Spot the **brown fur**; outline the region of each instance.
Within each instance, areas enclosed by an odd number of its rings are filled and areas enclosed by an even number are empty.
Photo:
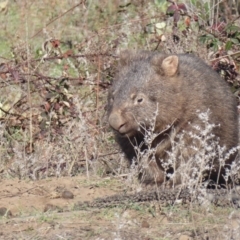
[[[165,179],[164,169],[159,159],[167,159],[166,151],[171,150],[171,143],[170,139],[175,139],[175,136],[183,130],[188,131],[192,130],[189,122],[200,125],[202,124],[197,116],[196,111],[205,112],[210,108],[210,122],[221,125],[213,131],[215,136],[220,138],[220,146],[226,146],[228,150],[238,145],[238,119],[236,101],[227,84],[221,79],[219,75],[215,72],[200,59],[190,55],[167,55],[160,53],[143,51],[137,52],[125,51],[121,54],[120,61],[119,71],[114,80],[111,88],[109,92],[108,103],[108,113],[110,126],[114,129],[115,133],[116,139],[129,161],[131,162],[135,154],[134,146],[140,146],[144,139],[145,129],[149,129],[152,118],[158,109],[154,133],[162,133],[152,142],[152,147],[157,147],[155,158],[156,162],[149,160],[149,170],[148,179],[144,179],[145,183],[150,183],[157,182],[161,184]],[[184,140],[186,144],[191,144],[191,140],[186,136]],[[196,154],[186,148],[186,155]],[[234,155],[225,163],[229,164],[233,161]],[[210,178],[216,179],[216,174],[211,174]],[[146,147],[143,143],[140,150],[144,150]],[[165,127],[172,125],[167,131]]]

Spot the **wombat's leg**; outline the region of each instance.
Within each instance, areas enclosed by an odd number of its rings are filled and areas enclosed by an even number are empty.
[[[144,172],[139,175],[139,177],[141,182],[147,185],[149,184],[152,185],[154,184],[161,185],[165,182],[165,175],[164,171],[159,168],[155,160],[152,160],[148,163],[148,167],[142,171]]]
[[[156,159],[164,159],[166,154],[166,151],[171,149],[171,146],[174,141],[175,141],[176,137],[176,136],[180,131],[183,124],[175,126],[174,127],[172,123],[171,129],[170,127],[170,132],[169,132],[165,134],[164,132],[164,140],[162,141],[156,137],[157,138],[153,141],[152,148],[156,147],[157,149],[155,156],[156,156]],[[176,121],[175,119],[174,123]],[[159,135],[160,137],[162,136],[160,135]]]

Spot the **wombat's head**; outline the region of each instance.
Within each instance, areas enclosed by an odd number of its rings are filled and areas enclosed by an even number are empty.
[[[169,56],[159,53],[140,52],[136,53],[125,51],[120,55],[120,62],[119,71],[113,82],[111,89],[109,90],[108,103],[108,118],[110,126],[119,134],[126,137],[132,137],[137,133],[149,128],[155,115],[156,124],[167,123],[168,110],[171,112],[169,108],[169,101],[171,101],[169,94],[173,95],[179,85],[176,81],[178,73],[178,57],[174,55]]]

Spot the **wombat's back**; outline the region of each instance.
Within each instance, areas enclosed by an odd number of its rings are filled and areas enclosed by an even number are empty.
[[[217,124],[220,124],[220,127],[215,129],[215,133],[220,139],[220,143],[223,147],[224,144],[228,149],[237,146],[238,140],[238,120],[237,105],[236,100],[234,96],[231,92],[229,87],[225,81],[221,77],[199,58],[189,55],[179,55],[180,62],[179,67],[179,77],[182,78],[184,83],[183,88],[183,93],[187,98],[186,100],[187,108],[186,112],[189,112],[189,118],[191,114],[196,115],[196,109],[205,113],[208,108],[211,113],[210,118],[210,122]]]

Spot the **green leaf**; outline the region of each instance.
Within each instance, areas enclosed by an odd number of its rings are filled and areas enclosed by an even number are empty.
[[[239,44],[239,39],[233,38],[231,38],[231,42],[235,44]]]
[[[204,8],[206,12],[209,12],[209,3],[207,1],[204,5]]]
[[[191,0],[191,2],[195,7],[196,5],[196,0]]]
[[[161,29],[162,29],[166,27],[166,22],[159,22],[161,23],[157,23],[155,24],[156,28]]]
[[[155,0],[156,5],[157,4],[161,4],[165,3],[165,0]]]
[[[215,38],[212,34],[208,34],[206,35],[208,39],[215,39]]]
[[[206,35],[201,36],[199,37],[199,41],[204,44],[207,40],[207,39]]]
[[[214,43],[213,46],[213,50],[215,51],[219,50],[217,49],[219,48],[217,43]]]
[[[163,33],[164,32],[160,29],[156,29],[156,31],[158,35],[162,35]]]
[[[238,26],[234,25],[229,25],[229,27],[228,25],[226,29],[227,33],[232,32],[236,32],[240,31],[240,28]]]
[[[232,42],[230,41],[228,41],[225,46],[225,50],[230,50],[232,47]]]
[[[167,6],[168,6],[168,2],[165,0],[155,0],[155,3],[161,12],[166,12]]]

